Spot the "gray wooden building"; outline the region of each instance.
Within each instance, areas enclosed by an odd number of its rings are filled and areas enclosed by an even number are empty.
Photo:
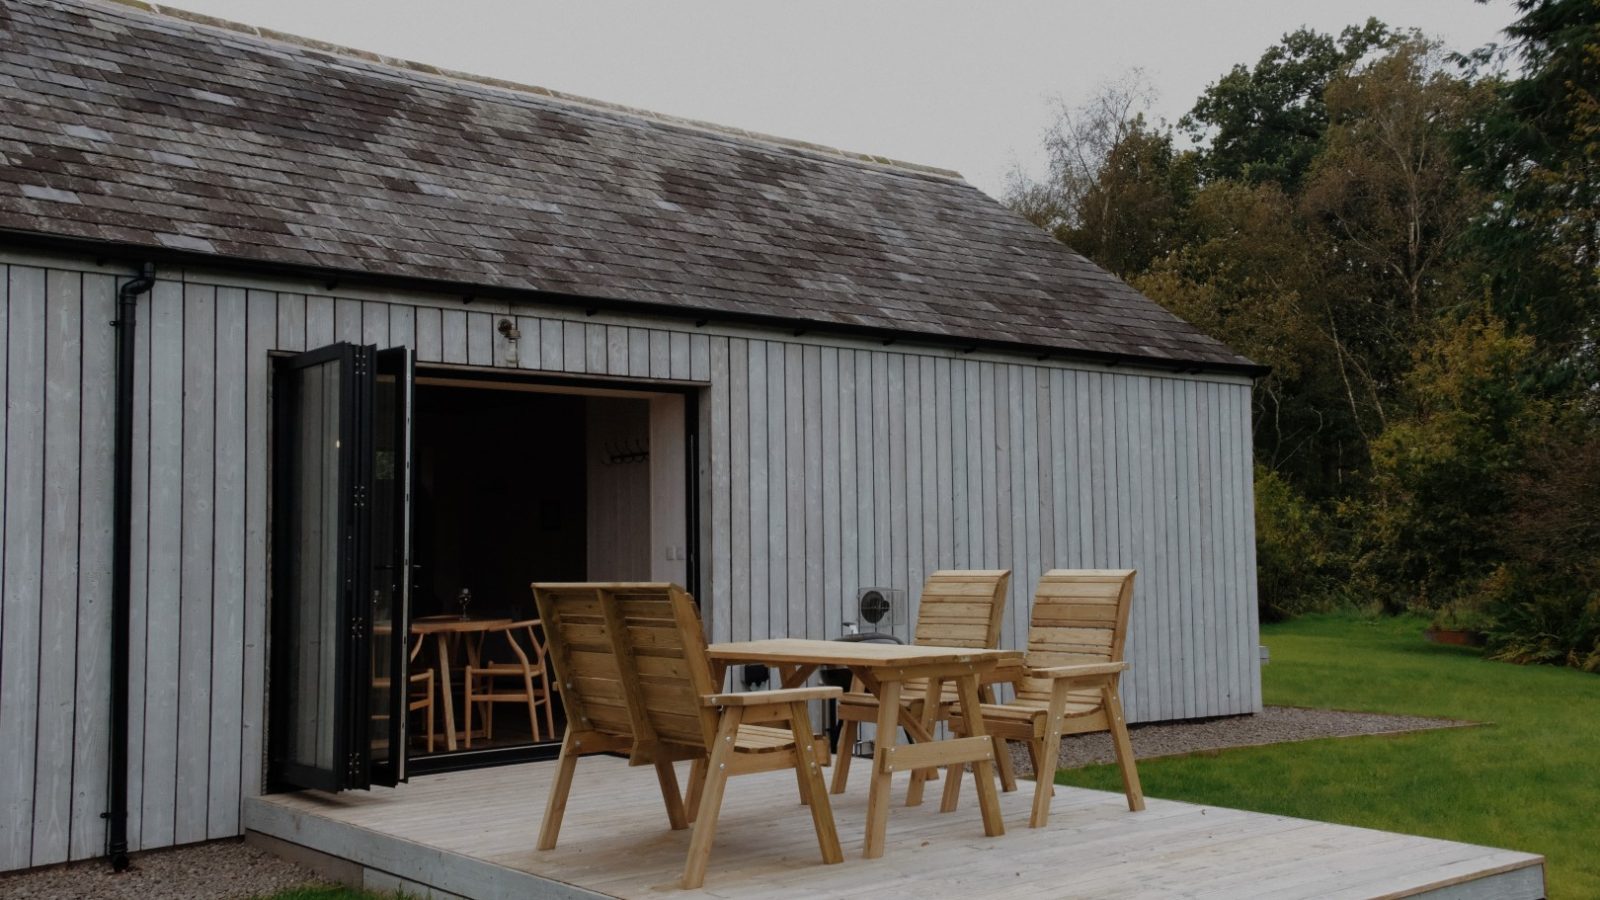
[[[839,636],[865,587],[902,591],[912,617],[922,579],[935,568],[1012,568],[1005,645],[1024,645],[1032,582],[1048,567],[1138,568],[1125,698],[1134,720],[1180,719],[1259,711],[1250,410],[1253,366],[947,172],[706,126],[173,14],[76,0],[0,0],[0,477],[4,493],[0,584],[0,871],[105,854],[152,848],[239,834],[241,798],[280,786],[378,784],[427,767],[413,735],[367,740],[381,711],[344,683],[360,666],[406,665],[392,647],[406,617],[454,612],[465,588],[475,609],[521,615],[529,580],[671,578],[698,594],[712,639]],[[452,766],[530,749],[514,745],[437,755]],[[366,628],[358,644],[340,638],[349,614]]]

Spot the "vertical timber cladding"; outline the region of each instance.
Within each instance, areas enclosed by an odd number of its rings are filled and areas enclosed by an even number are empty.
[[[367,299],[299,293],[234,278],[164,280],[140,299],[136,379],[129,837],[133,850],[238,834],[240,798],[261,790],[266,624],[268,350],[304,350],[340,340],[414,347],[419,361],[702,383],[700,447],[703,597],[713,640],[838,634],[860,585],[905,587],[914,603],[926,573],[940,567],[1013,568],[1004,642],[1023,646],[1033,580],[1051,566],[1138,568],[1125,695],[1132,718],[1157,721],[1259,709],[1248,381],[1228,376],[1180,376],[830,339],[624,318],[388,296]],[[116,274],[77,262],[51,267],[0,261],[0,368],[4,541],[0,560],[0,871],[103,853],[108,693],[113,335]],[[496,325],[509,316],[520,334],[514,348]]]

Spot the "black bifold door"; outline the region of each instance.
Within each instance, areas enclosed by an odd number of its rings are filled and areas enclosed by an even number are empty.
[[[409,351],[341,343],[277,360],[274,373],[273,500],[269,774],[273,786],[338,790],[394,784],[404,779],[408,684],[406,642],[409,593],[409,528],[412,365]]]

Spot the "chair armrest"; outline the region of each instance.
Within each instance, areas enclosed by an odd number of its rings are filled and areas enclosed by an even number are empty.
[[[786,703],[833,699],[842,695],[843,691],[839,687],[817,686],[767,691],[758,691],[709,695],[702,698],[702,704],[706,706],[750,706],[774,703]]]
[[[1027,669],[1026,673],[1029,678],[1055,679],[1070,678],[1088,678],[1115,675],[1120,673],[1129,667],[1128,662],[1110,662]]]

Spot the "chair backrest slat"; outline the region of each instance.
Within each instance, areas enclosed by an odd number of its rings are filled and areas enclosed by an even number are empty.
[[[1028,665],[1036,668],[1122,661],[1135,574],[1134,570],[1057,570],[1048,571],[1041,577],[1034,597],[1027,651]],[[1047,700],[1051,689],[1049,681],[1025,679],[1018,685],[1018,699]]]
[[[575,584],[534,585],[535,600],[545,631],[548,651],[568,719],[576,728],[633,739],[634,732],[621,687],[622,676],[610,640],[609,630],[602,612],[599,586]]]
[[[1002,623],[1010,570],[939,570],[930,575],[924,585],[919,605],[913,643],[918,645],[962,647],[984,649],[997,647]]]
[[[700,697],[714,692],[703,629],[692,597],[672,584],[623,583],[576,585],[533,585],[545,631],[547,650],[568,711],[582,727],[634,740],[633,763],[649,761],[654,745],[667,744],[707,749],[715,737],[716,712],[701,705]]]

